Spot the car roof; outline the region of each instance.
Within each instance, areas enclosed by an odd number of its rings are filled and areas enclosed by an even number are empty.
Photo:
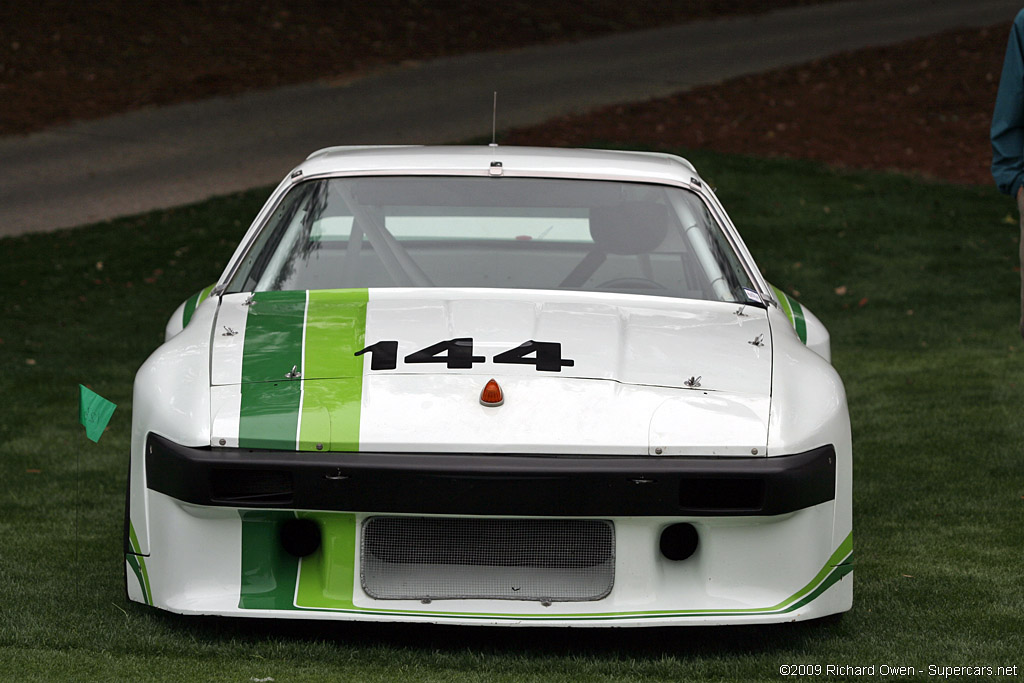
[[[313,176],[373,174],[447,174],[606,178],[645,181],[665,181],[688,184],[699,178],[692,164],[678,156],[653,152],[479,145],[475,146],[369,146],[329,147],[315,152],[291,173],[295,181]]]

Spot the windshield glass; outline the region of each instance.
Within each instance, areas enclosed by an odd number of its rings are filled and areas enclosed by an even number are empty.
[[[426,177],[343,178],[307,181],[293,188],[281,201],[229,283],[227,292],[378,287],[484,287],[604,291],[726,301],[748,301],[743,289],[753,289],[736,256],[700,198],[686,189],[659,185],[605,181],[526,178]]]

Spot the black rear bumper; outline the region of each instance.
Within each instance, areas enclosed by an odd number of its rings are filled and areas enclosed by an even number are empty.
[[[276,508],[393,513],[536,516],[768,516],[790,512],[835,499],[836,455],[831,445],[798,454],[774,457],[709,457],[464,454],[276,451],[184,447],[152,433],[146,442],[147,487],[182,501],[202,505],[247,508]]]

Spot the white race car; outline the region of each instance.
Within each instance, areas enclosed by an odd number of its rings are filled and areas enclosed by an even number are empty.
[[[259,213],[217,283],[183,303],[167,326],[167,339],[136,375],[125,545],[129,598],[182,614],[478,624],[598,626],[767,623],[815,618],[848,610],[852,603],[851,438],[844,387],[831,365],[827,330],[809,311],[766,283],[715,195],[687,161],[664,153],[481,147],[330,148],[315,153],[287,176]]]

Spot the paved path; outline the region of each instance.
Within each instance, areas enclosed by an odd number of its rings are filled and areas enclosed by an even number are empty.
[[[561,45],[501,51],[439,60],[387,70],[347,83],[316,83],[137,112],[57,128],[24,137],[0,138],[0,236],[56,229],[180,204],[276,182],[312,150],[336,144],[442,143],[490,136],[492,92],[498,90],[498,129],[538,123],[551,117],[614,103],[652,98],[745,74],[801,63],[842,51],[894,43],[955,28],[990,25],[1013,18],[1021,0],[854,0],[778,11],[761,15],[700,22]]]

